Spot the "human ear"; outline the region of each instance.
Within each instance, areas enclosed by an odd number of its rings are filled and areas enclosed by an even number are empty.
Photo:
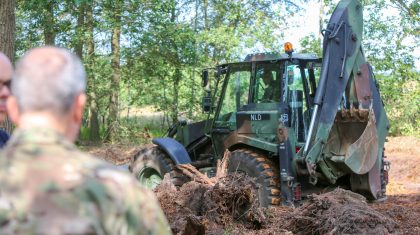
[[[85,94],[81,93],[75,99],[74,113],[73,117],[75,122],[80,123],[81,123],[83,117],[83,113],[84,107],[86,103],[87,98]]]
[[[9,96],[9,97],[6,102],[7,112],[9,117],[13,123],[17,126],[19,125],[20,116],[20,112],[17,101],[15,96]]]

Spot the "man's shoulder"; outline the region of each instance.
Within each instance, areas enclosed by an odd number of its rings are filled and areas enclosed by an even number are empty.
[[[12,162],[12,167],[3,170],[0,174],[1,191],[0,200],[5,199],[11,202],[16,213],[30,213],[34,211],[43,211],[47,217],[55,213],[59,216],[67,216],[59,214],[65,212],[69,216],[88,219],[92,216],[96,218],[108,218],[103,221],[104,229],[112,234],[118,234],[124,226],[133,231],[143,228],[148,232],[167,231],[167,225],[166,220],[153,193],[141,187],[135,179],[127,172],[117,170],[114,166],[92,156],[75,150],[72,156],[61,157],[63,156],[41,155],[28,158],[18,158]],[[89,208],[95,208],[95,215],[86,214]],[[118,220],[122,227],[117,226],[113,223],[107,222]],[[131,220],[134,218],[143,218],[140,220]],[[49,201],[46,205],[41,203]]]
[[[7,159],[8,162],[15,163],[19,162],[22,163],[26,162],[30,165],[30,162],[45,163],[50,163],[51,167],[57,166],[63,164],[74,164],[75,166],[80,165],[80,167],[91,167],[98,166],[109,165],[109,164],[95,156],[82,152],[74,146],[46,145],[28,144],[30,145],[18,146],[20,145],[14,146],[7,145],[0,153],[0,158]]]
[[[133,191],[138,194],[150,195],[148,191],[143,189],[128,171],[123,171],[122,169],[95,156],[85,153],[74,147],[65,148],[53,146],[37,146],[33,147],[27,146],[23,148],[16,148],[8,155],[8,147],[0,155],[0,168],[3,168],[1,175],[13,174],[22,175],[21,179],[22,183],[27,182],[43,184],[47,177],[51,182],[56,182],[56,186],[61,189],[72,188],[87,184],[94,185],[102,185],[109,195],[116,200],[124,198],[124,194]],[[10,181],[7,177],[5,181]],[[4,159],[7,159],[4,165]],[[21,190],[25,190],[24,186]]]
[[[78,150],[72,152],[70,156],[66,157],[66,164],[70,164],[74,165],[76,170],[84,172],[88,176],[104,182],[111,182],[115,184],[122,185],[138,185],[137,181],[128,172],[128,167],[126,171],[123,167],[119,167],[108,162],[96,156]],[[68,152],[65,154],[69,154]]]

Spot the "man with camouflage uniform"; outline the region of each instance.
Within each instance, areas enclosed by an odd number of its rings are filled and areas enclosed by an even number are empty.
[[[84,93],[85,87],[85,72],[79,59],[66,50],[53,47],[44,47],[31,50],[18,62],[12,85],[12,95],[7,102],[10,118],[18,126],[0,157],[0,234],[170,234],[169,226],[157,201],[152,193],[140,187],[130,175],[115,170],[105,162],[80,152],[72,143],[76,139],[81,122],[86,97]]]
[[[266,87],[264,90],[264,92],[262,100],[264,102],[280,102],[280,94],[281,96],[280,87],[280,83],[276,80],[273,79],[273,76],[272,71],[265,71],[263,74],[262,79]]]

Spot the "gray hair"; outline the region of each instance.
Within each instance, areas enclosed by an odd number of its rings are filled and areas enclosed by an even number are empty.
[[[72,105],[76,96],[85,91],[86,87],[86,74],[83,66],[79,58],[66,49],[53,47],[39,47],[31,50],[27,53],[18,61],[11,87],[12,94],[16,97],[20,112],[41,111],[47,111],[56,114],[64,114],[68,112]]]

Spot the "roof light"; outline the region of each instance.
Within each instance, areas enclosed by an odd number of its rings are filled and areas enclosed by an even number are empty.
[[[288,42],[287,41],[284,45],[284,49],[285,53],[289,54],[290,55],[293,51],[293,47],[292,43]]]

